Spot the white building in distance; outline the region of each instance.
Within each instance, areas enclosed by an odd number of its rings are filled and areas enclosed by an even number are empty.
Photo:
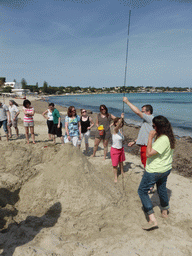
[[[15,88],[15,82],[5,82],[4,84],[4,88],[8,87]]]

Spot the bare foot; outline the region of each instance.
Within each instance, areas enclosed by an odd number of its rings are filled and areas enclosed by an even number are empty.
[[[31,142],[28,141],[25,143],[29,144]]]
[[[161,215],[162,218],[168,218],[168,210],[162,210]]]
[[[36,144],[36,142],[34,141],[31,143]]]
[[[95,157],[95,155],[91,155],[91,157]]]
[[[115,178],[114,181],[114,183],[117,183],[117,178]]]
[[[149,231],[150,230],[157,229],[158,227],[158,226],[157,222],[151,221],[149,222],[141,227],[143,228],[141,229]]]

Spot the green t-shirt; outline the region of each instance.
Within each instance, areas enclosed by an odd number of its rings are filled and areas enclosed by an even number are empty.
[[[158,152],[157,154],[147,158],[146,171],[150,173],[163,173],[171,169],[172,168],[173,150],[172,148],[171,150],[169,138],[165,135],[162,135],[152,144],[152,148]]]
[[[60,116],[59,111],[55,108],[52,113],[53,118],[53,122],[54,124],[58,124],[58,119]]]

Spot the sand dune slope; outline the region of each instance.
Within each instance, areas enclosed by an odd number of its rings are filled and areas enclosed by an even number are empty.
[[[125,165],[125,179],[119,176],[118,184],[114,186],[110,159],[102,161],[102,147],[95,158],[85,156],[82,152],[68,144],[63,146],[59,145],[54,146],[48,142],[37,143],[36,145],[25,145],[19,141],[14,141],[8,144],[1,143],[0,154],[1,202],[1,226],[2,230],[0,234],[1,246],[1,255],[70,255],[123,255],[179,255],[191,255],[192,247],[192,213],[191,190],[191,180],[171,173],[168,184],[171,207],[169,221],[159,218],[160,213],[158,197],[156,193],[152,197],[154,208],[159,224],[159,229],[147,233],[141,229],[141,224],[146,222],[137,193],[137,189],[143,172],[138,158],[127,154]]]

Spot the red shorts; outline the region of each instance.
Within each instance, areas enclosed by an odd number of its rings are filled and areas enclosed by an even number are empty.
[[[144,145],[140,147],[140,151],[141,161],[144,166],[145,168],[146,166],[146,160],[147,162],[146,152],[147,146]]]
[[[124,147],[120,148],[122,149],[118,149],[111,147],[111,151],[110,152],[111,156],[112,164],[114,167],[118,166],[119,163],[125,161],[125,158]]]

